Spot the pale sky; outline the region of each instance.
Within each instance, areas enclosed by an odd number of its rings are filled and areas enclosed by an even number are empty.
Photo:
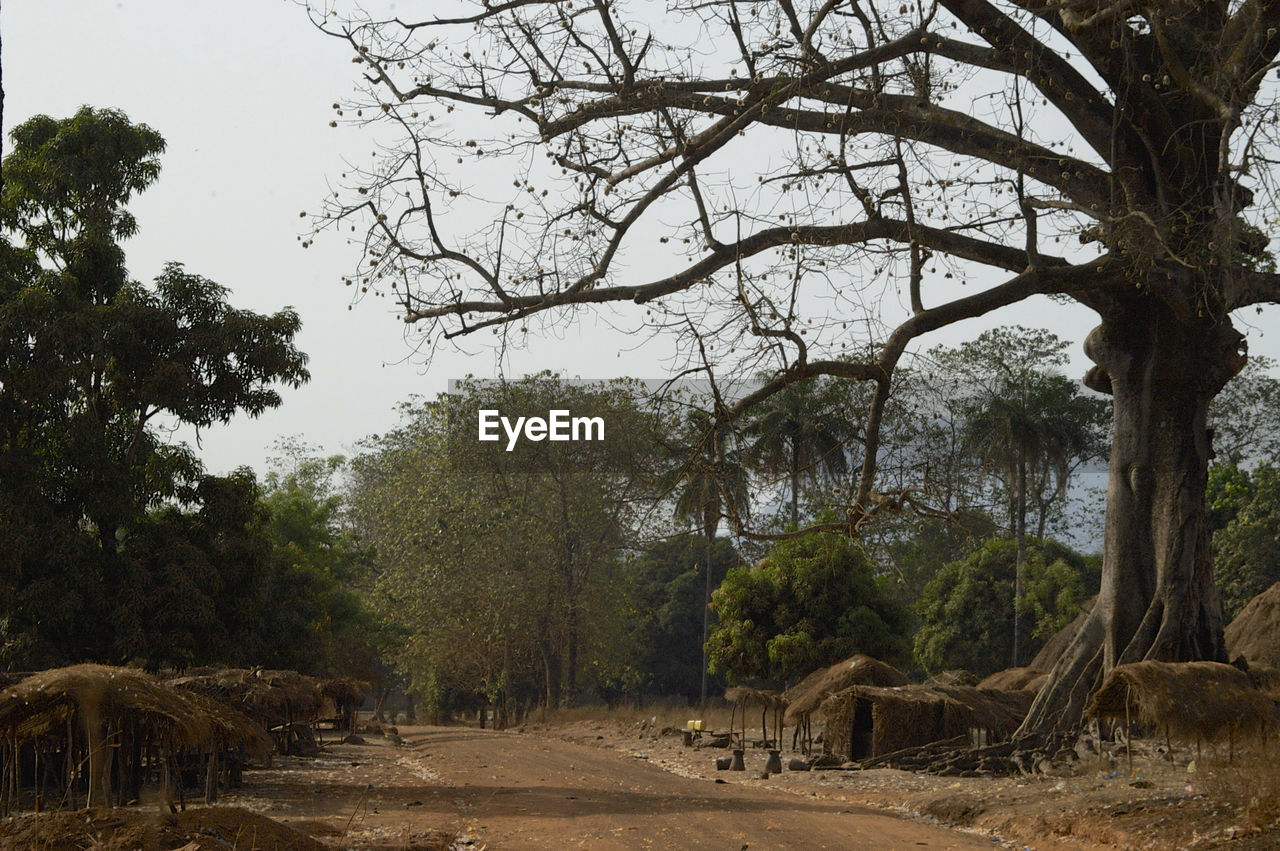
[[[350,306],[351,292],[339,280],[357,260],[356,250],[325,234],[304,251],[297,239],[310,222],[299,213],[316,211],[329,181],[342,171],[343,160],[368,158],[372,140],[369,129],[329,128],[332,104],[351,94],[357,71],[343,45],[314,31],[302,8],[287,0],[5,0],[0,10],[5,97],[4,132],[37,112],[65,118],[82,105],[118,108],[160,132],[168,142],[159,181],[133,204],[141,232],[126,245],[132,277],[149,282],[170,259],[231,289],[233,305],[269,313],[291,304],[304,320],[298,346],[310,355],[311,383],[286,393],[284,406],[255,420],[242,417],[203,433],[200,454],[212,473],[249,465],[261,473],[277,437],[296,435],[328,452],[351,454],[362,437],[385,431],[399,421],[394,407],[412,394],[435,396],[452,377],[497,375],[497,361],[483,340],[461,342],[468,352],[440,352],[427,370],[409,343],[389,301],[374,298]],[[539,342],[506,364],[512,376],[547,368],[578,377],[664,377],[665,340],[644,344],[610,330],[605,320],[589,316],[556,339]],[[924,342],[953,344],[992,324],[1044,325],[1077,346],[1094,322],[1091,313],[1042,301],[1017,306],[979,323],[966,323]],[[1262,335],[1263,328],[1275,325],[1276,311],[1269,309],[1246,326],[1252,352],[1280,357],[1280,334]],[[1076,353],[1071,372],[1083,373],[1085,359]]]

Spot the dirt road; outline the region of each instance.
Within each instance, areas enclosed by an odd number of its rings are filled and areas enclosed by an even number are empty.
[[[460,728],[419,728],[405,731],[400,763],[417,772],[423,784],[413,806],[415,814],[440,827],[453,820],[458,830],[477,845],[498,849],[555,848],[671,848],[700,847],[720,849],[990,848],[992,843],[967,834],[907,821],[842,802],[671,774],[635,756],[527,735]]]

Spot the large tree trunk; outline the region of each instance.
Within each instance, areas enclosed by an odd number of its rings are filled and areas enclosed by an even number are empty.
[[[1105,524],[1101,589],[1093,611],[1054,669],[1020,730],[1020,735],[1066,733],[1079,729],[1087,699],[1114,665],[1148,659],[1168,661],[1225,660],[1221,608],[1214,584],[1205,521],[1205,487],[1211,450],[1206,425],[1207,403],[1243,365],[1242,339],[1226,319],[1216,322],[1202,317],[1181,322],[1164,303],[1149,295],[1118,310],[1090,334],[1084,349],[1096,365],[1085,379],[1090,387],[1113,395],[1114,429]]]

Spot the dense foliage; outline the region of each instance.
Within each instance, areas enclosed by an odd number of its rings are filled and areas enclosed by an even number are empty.
[[[1048,637],[1068,623],[1097,592],[1100,564],[1096,557],[1084,556],[1053,540],[1028,539],[1022,614],[1031,624],[1030,639],[1020,650],[1022,655],[1015,661],[1011,656],[1014,626],[1014,588],[1018,546],[1014,539],[993,537],[964,557],[946,565],[925,587],[915,607],[921,621],[914,640],[916,661],[928,672],[962,668],[981,676],[1015,665],[1025,665]]]
[[[126,203],[158,178],[161,135],[115,111],[84,108],[67,120],[37,116],[14,128],[0,206],[0,564],[0,657],[15,666],[86,660],[184,664],[217,646],[217,635],[235,634],[237,611],[230,600],[251,590],[247,578],[263,568],[257,543],[244,539],[253,522],[255,495],[251,476],[209,477],[187,446],[170,442],[155,429],[162,418],[202,428],[225,422],[237,413],[256,415],[281,403],[277,385],[296,386],[307,379],[305,356],[292,345],[300,323],[292,310],[266,316],[230,307],[224,287],[171,263],[150,287],[129,279],[120,242],[137,230]]]
[[[353,466],[352,519],[356,529],[378,552],[376,599],[381,612],[408,636],[396,662],[418,694],[437,707],[453,692],[475,692],[504,710],[520,702],[571,703],[583,689],[606,693],[639,685],[627,624],[632,620],[621,579],[623,549],[642,525],[657,472],[655,423],[636,406],[634,388],[624,384],[587,388],[544,375],[511,382],[469,382],[456,393],[406,409],[406,425],[371,442]],[[506,452],[503,443],[477,442],[478,411],[497,410],[511,418],[565,408],[577,416],[601,416],[605,423],[605,441],[521,444]]]
[[[709,640],[712,670],[733,682],[759,679],[792,683],[819,667],[861,652],[897,664],[908,654],[910,615],[884,582],[874,576],[873,567],[856,543],[828,532],[781,541],[757,566],[733,568],[713,596],[712,605],[719,621]]]
[[[704,597],[707,557],[706,538],[697,535],[685,534],[645,547],[626,566],[630,605],[637,618],[635,625],[637,655],[633,664],[641,677],[639,686],[646,694],[685,695],[690,701],[700,697],[701,688]],[[711,553],[711,587],[719,587],[728,571],[739,564],[739,556],[726,538],[717,538]]]
[[[1208,496],[1216,577],[1225,617],[1229,619],[1235,616],[1250,599],[1280,580],[1280,470],[1272,463],[1263,463],[1250,471],[1228,464],[1215,467],[1210,474]]]

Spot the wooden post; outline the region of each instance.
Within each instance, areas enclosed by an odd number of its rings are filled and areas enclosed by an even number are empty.
[[[217,760],[216,751],[211,747],[207,755],[205,785],[205,800],[207,804],[215,803],[217,799]]]

